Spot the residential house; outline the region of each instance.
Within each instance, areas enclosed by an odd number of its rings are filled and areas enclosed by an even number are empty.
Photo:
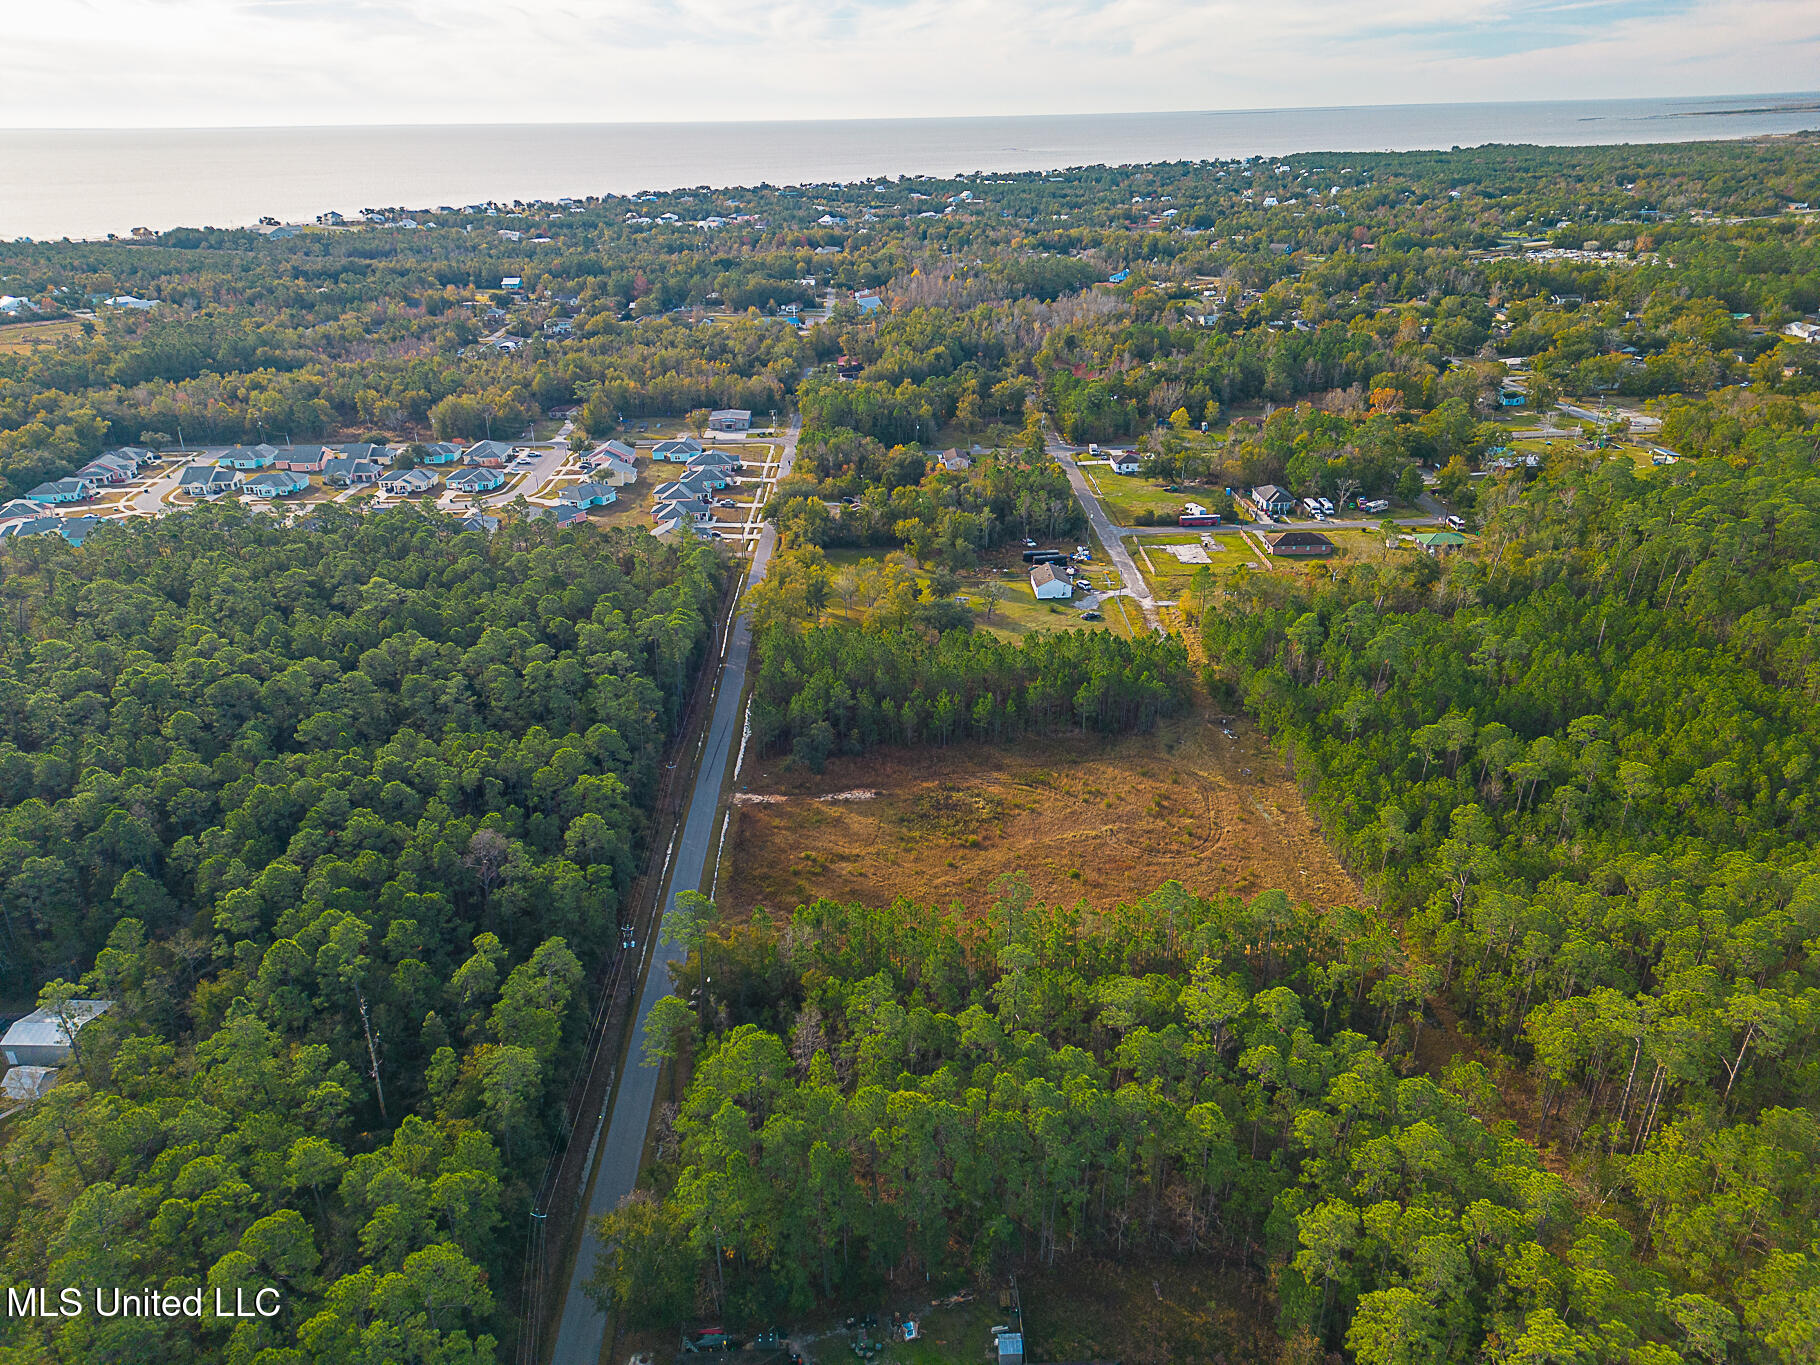
[[[539,507],[532,510],[529,515],[529,520],[553,520],[560,527],[587,522],[587,513],[583,508],[571,504],[561,503],[554,507]]]
[[[1467,544],[1467,538],[1456,531],[1425,531],[1415,535],[1415,542],[1427,553],[1438,556],[1456,551]]]
[[[65,1010],[57,1012],[41,1009],[35,1010],[14,1022],[0,1040],[0,1050],[9,1066],[31,1066],[60,1067],[71,1061],[74,1054],[74,1037],[91,1022],[112,1008],[115,1002],[101,999],[78,999],[69,1001]]]
[[[1293,530],[1266,537],[1268,552],[1274,556],[1303,557],[1323,557],[1333,554],[1334,543],[1321,533],[1309,530]]]
[[[465,464],[490,468],[501,468],[512,458],[513,447],[509,443],[487,440],[478,443],[468,449],[463,457]]]
[[[1501,390],[1499,397],[1499,403],[1501,407],[1521,407],[1526,405],[1528,400],[1527,394],[1520,390],[1512,388],[1506,388]]]
[[[709,429],[717,432],[736,433],[746,432],[751,428],[751,410],[735,409],[724,409],[711,412],[708,423]]]
[[[863,315],[868,315],[879,310],[883,307],[883,301],[877,294],[857,294],[854,298],[854,303]]]
[[[194,465],[183,469],[178,490],[193,498],[212,498],[237,490],[244,480],[244,476],[236,470],[218,466]]]
[[[652,460],[680,463],[686,463],[705,449],[702,443],[693,436],[684,437],[661,441],[657,443],[652,452]]]
[[[465,449],[460,445],[448,442],[440,442],[424,447],[423,463],[430,465],[443,465],[461,462]]]
[[[0,522],[29,519],[43,515],[42,505],[26,499],[13,499],[0,506]]]
[[[150,448],[123,446],[110,449],[102,453],[104,458],[111,457],[131,461],[136,469],[159,462],[159,455]]]
[[[26,494],[28,500],[41,504],[63,504],[83,501],[92,495],[94,488],[88,480],[80,477],[68,477],[37,485]]]
[[[302,474],[321,473],[331,454],[326,447],[317,443],[293,445],[277,446],[273,464],[279,470],[294,472]]]
[[[712,506],[704,499],[683,496],[658,502],[653,506],[652,515],[655,521],[675,519],[704,523],[712,520]]]
[[[88,535],[103,523],[103,517],[92,514],[70,517],[45,517],[40,521],[53,521],[57,524],[49,529],[31,522],[25,525],[36,526],[36,531],[27,533],[40,533],[48,529],[54,530],[73,546],[81,546]]]
[[[137,466],[129,460],[103,455],[79,468],[75,476],[88,482],[94,487],[123,484],[137,475]]]
[[[501,523],[500,517],[475,512],[462,516],[458,524],[463,531],[479,531],[490,535],[498,529]]]
[[[942,451],[935,459],[940,468],[946,472],[954,473],[965,472],[971,468],[971,459],[955,448]]]
[[[322,473],[325,484],[340,487],[357,487],[371,485],[378,481],[382,472],[381,468],[375,461],[339,456],[325,461]]]
[[[636,459],[636,453],[634,447],[623,441],[616,439],[609,439],[596,448],[592,453],[594,458],[609,456],[630,463]]]
[[[1033,593],[1038,600],[1063,599],[1071,598],[1073,594],[1073,583],[1064,571],[1054,564],[1044,563],[1038,565],[1031,571],[1030,578]]]
[[[617,500],[617,490],[603,483],[585,482],[561,490],[558,495],[559,502],[579,509],[610,504]]]
[[[1272,484],[1268,484],[1251,489],[1251,500],[1258,509],[1272,516],[1286,515],[1295,508],[1296,500],[1294,495],[1282,487]]]
[[[273,470],[260,473],[244,481],[241,491],[246,496],[265,498],[289,496],[306,490],[311,486],[308,474],[290,470]]]
[[[382,476],[379,482],[381,490],[390,495],[407,496],[428,492],[438,486],[440,480],[436,474],[424,468],[415,468],[407,470],[394,470]]]
[[[264,443],[254,446],[236,446],[228,448],[216,461],[219,466],[230,469],[243,470],[258,470],[272,467],[276,461],[278,448]]]
[[[1794,339],[1806,342],[1820,342],[1820,323],[1813,323],[1802,321],[1787,323],[1783,329],[1784,334]]]
[[[1122,475],[1135,475],[1139,473],[1142,463],[1138,456],[1133,451],[1119,451],[1112,453],[1109,461],[1113,472]]]
[[[702,451],[693,456],[688,462],[690,469],[705,468],[717,468],[736,471],[743,469],[743,462],[737,454],[724,449],[715,448]]]
[[[715,466],[711,465],[699,467],[692,461],[687,471],[682,477],[681,482],[700,491],[716,491],[726,488],[732,480],[730,472],[723,466]]]
[[[505,477],[496,467],[474,466],[453,473],[446,479],[446,485],[450,493],[477,495],[497,489],[505,483]]]
[[[363,459],[383,466],[391,463],[393,456],[391,448],[387,445],[361,442],[341,444],[334,447],[332,452],[346,458]]]
[[[622,486],[637,482],[637,469],[631,462],[611,456],[601,458],[583,463],[583,469],[597,478],[615,486]]]

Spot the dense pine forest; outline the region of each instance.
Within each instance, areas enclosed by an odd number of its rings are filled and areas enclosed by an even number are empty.
[[[1144,879],[1115,910],[1039,904],[1016,875],[970,908],[882,879],[875,904],[773,905],[738,926],[690,917],[687,958],[650,1034],[672,1087],[641,1190],[610,1218],[595,1288],[623,1328],[756,1327],[1077,1262],[1164,1258],[1253,1286],[1287,1364],[1798,1365],[1820,1358],[1816,742],[1820,729],[1820,332],[1820,143],[1809,135],[1739,144],[1290,156],[384,211],[287,233],[189,228],[123,240],[0,245],[0,500],[125,444],[507,438],[569,419],[577,447],[730,406],[803,421],[797,463],[766,506],[780,549],[753,592],[752,740],[764,762],[809,774],[867,753],[1043,743],[1109,746],[1212,699],[1260,724],[1366,895],[1351,909]],[[510,512],[490,538],[439,515],[352,503],[282,520],[228,505],[103,523],[75,548],[54,535],[0,539],[0,975],[9,1011],[112,998],[54,1088],[0,1120],[0,1263],[10,1284],[282,1288],[279,1320],[0,1319],[0,1365],[201,1360],[247,1365],[479,1365],[513,1356],[520,1234],[648,840],[654,795],[736,561],[625,526],[560,531]],[[984,585],[1030,537],[1072,546],[1090,525],[1052,445],[1130,445],[1146,478],[1230,515],[1252,485],[1458,511],[1473,540],[1444,558],[1389,544],[1299,568],[1225,553],[1168,606],[1183,632],[1002,630]],[[1616,421],[1580,431],[1561,399],[1647,414],[1665,463],[1611,456]],[[1516,400],[1564,426],[1545,460],[1509,459]]]
[[[256,514],[210,510],[105,528],[76,551],[55,537],[7,541],[0,554],[7,608],[0,630],[0,681],[9,702],[0,742],[4,973],[11,990],[117,999],[116,1009],[81,1031],[79,1056],[41,1103],[9,1120],[0,1200],[0,1257],[13,1284],[281,1288],[286,1311],[274,1322],[78,1318],[59,1325],[8,1318],[0,1332],[0,1360],[483,1361],[516,1334],[502,1298],[523,1218],[588,1021],[588,983],[618,946],[619,904],[640,853],[660,752],[707,637],[722,575],[717,555],[635,534],[462,533],[452,519],[324,511],[313,526],[282,529]]]

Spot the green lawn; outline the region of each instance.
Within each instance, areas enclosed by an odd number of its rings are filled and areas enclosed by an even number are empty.
[[[1126,635],[1142,627],[1141,613],[1121,610],[1123,599],[1111,599],[1101,605],[1105,620],[1098,622],[1081,621],[1080,608],[1060,602],[1038,601],[1032,591],[1027,570],[1021,563],[997,569],[991,566],[960,573],[955,595],[966,598],[978,626],[1004,638],[1015,638],[1036,630],[1087,629],[1110,629]],[[881,560],[890,552],[884,547],[868,548],[835,548],[824,551],[831,566],[853,565],[867,559]],[[1105,563],[1102,551],[1099,561],[1086,567],[1085,579],[1097,592],[1118,586],[1116,575]],[[990,620],[985,615],[986,603],[979,590],[987,582],[998,582],[1006,596],[994,606]],[[847,616],[836,599],[827,617],[837,621]],[[919,572],[919,583],[926,587],[930,576]]]
[[[1141,511],[1177,515],[1188,501],[1199,500],[1204,502],[1214,490],[1185,486],[1182,492],[1170,493],[1161,485],[1137,476],[1123,476],[1111,472],[1110,467],[1087,464],[1082,469],[1115,524],[1130,526],[1137,524],[1136,515]]]

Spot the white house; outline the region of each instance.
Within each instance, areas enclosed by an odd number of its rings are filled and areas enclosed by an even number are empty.
[[[1129,451],[1119,451],[1111,453],[1110,462],[1113,471],[1121,475],[1136,475],[1141,467],[1141,462],[1135,452]]]
[[[1045,563],[1032,570],[1030,577],[1033,593],[1037,599],[1042,600],[1072,598],[1073,586],[1071,580],[1054,565]]]

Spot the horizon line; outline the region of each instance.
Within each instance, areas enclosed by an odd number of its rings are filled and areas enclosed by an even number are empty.
[[[1120,119],[1342,112],[1352,110],[1387,110],[1562,105],[1616,105],[1671,102],[1708,103],[1746,99],[1784,101],[1820,98],[1820,89],[1801,91],[1735,91],[1719,93],[1443,101],[1407,101],[1342,104],[1235,106],[1226,108],[1068,111],[1005,114],[877,115],[845,117],[604,120],[588,119],[493,121],[262,123],[230,124],[40,125],[0,125],[0,134],[114,134],[283,132],[292,131],[582,128],[739,127],[985,122],[1037,120]],[[1710,110],[1710,115],[1745,114],[1760,110]]]

